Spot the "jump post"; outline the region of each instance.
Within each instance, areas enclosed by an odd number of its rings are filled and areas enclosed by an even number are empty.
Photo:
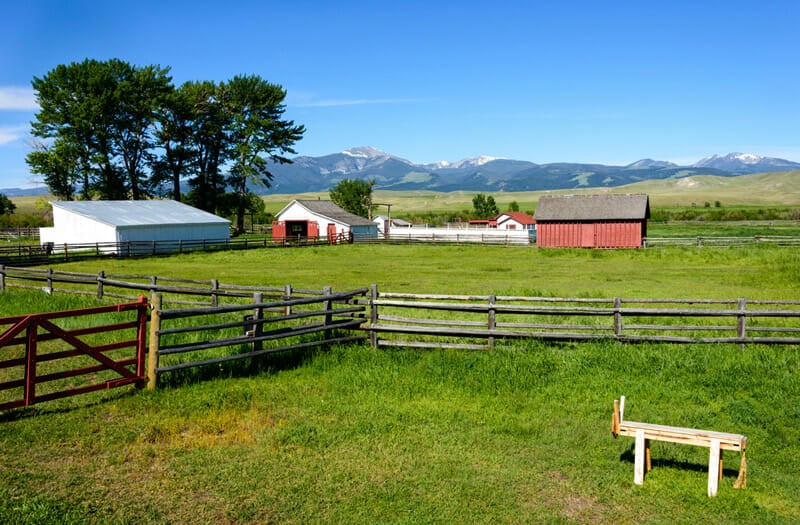
[[[706,447],[710,449],[708,484],[708,497],[716,496],[719,481],[722,477],[723,469],[722,450],[738,451],[742,453],[738,477],[733,486],[738,489],[746,487],[746,461],[745,454],[747,439],[744,435],[628,421],[624,420],[624,409],[625,397],[621,396],[620,400],[615,400],[612,418],[612,433],[615,438],[620,435],[635,437],[634,483],[638,485],[643,484],[645,472],[651,471],[650,441],[653,440]]]

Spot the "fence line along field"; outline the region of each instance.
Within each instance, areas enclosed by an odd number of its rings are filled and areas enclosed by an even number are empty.
[[[485,350],[407,350],[351,345],[295,350],[264,356],[241,367],[216,366],[215,373],[172,382],[153,392],[116,390],[93,394],[90,402],[74,397],[0,415],[0,521],[39,523],[331,523],[792,523],[800,520],[800,413],[798,409],[800,352],[797,345],[688,344],[522,341]],[[474,246],[351,246],[181,255],[139,260],[84,261],[54,266],[52,271],[113,275],[146,275],[282,289],[288,282],[309,289],[354,290],[370,282],[397,293],[593,298],[604,297],[717,300],[798,300],[800,273],[796,249],[770,246],[717,249],[675,248],[624,251],[544,250]],[[747,435],[747,489],[732,491],[739,458],[726,456],[717,498],[707,499],[708,449],[653,442],[653,469],[642,486],[635,485],[633,440],[613,440],[608,409],[621,394],[636,400],[625,419]],[[0,295],[0,311],[7,315],[97,303],[96,297],[57,293],[51,295],[39,289],[9,289]]]

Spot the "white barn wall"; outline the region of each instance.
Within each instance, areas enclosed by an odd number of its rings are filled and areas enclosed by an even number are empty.
[[[58,226],[51,228],[41,228],[40,233],[40,242],[43,244],[47,242],[53,242],[56,246],[66,244],[111,243],[117,242],[117,232],[114,226],[98,222],[89,218],[78,215],[53,206],[53,213],[54,223]]]

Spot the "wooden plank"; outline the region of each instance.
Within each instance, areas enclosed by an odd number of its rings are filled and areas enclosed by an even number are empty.
[[[638,485],[642,485],[644,480],[645,443],[645,432],[641,429],[635,430],[635,450],[634,473],[634,483]]]
[[[719,476],[721,466],[720,457],[721,454],[720,441],[716,439],[712,439],[710,445],[710,452],[708,478],[708,496],[713,497],[717,495]]]
[[[635,437],[639,431],[644,432],[648,439],[707,447],[711,446],[712,441],[718,441],[723,449],[728,450],[740,451],[746,449],[746,436],[737,434],[679,427],[675,427],[635,422],[623,421],[619,427],[619,434],[624,436]]]

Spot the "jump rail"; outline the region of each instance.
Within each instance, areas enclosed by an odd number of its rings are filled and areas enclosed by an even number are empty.
[[[710,449],[708,480],[708,497],[716,496],[719,482],[722,478],[723,468],[722,451],[727,450],[738,451],[742,453],[738,478],[734,484],[734,488],[744,488],[746,484],[746,462],[745,453],[747,438],[743,435],[713,431],[644,423],[624,420],[624,409],[625,397],[621,396],[620,400],[615,400],[612,418],[612,434],[616,437],[621,435],[635,438],[634,484],[643,485],[645,471],[650,472],[651,465],[650,440],[706,447]]]

